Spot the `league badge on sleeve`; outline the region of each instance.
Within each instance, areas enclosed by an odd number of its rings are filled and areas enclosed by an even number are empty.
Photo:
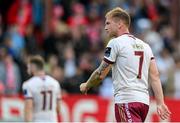
[[[25,88],[23,91],[24,96],[27,96],[27,90]]]
[[[106,47],[105,50],[105,56],[108,57],[110,56],[111,51],[111,47]]]

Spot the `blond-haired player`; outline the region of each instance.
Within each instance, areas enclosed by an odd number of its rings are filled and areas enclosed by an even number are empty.
[[[28,69],[28,73],[34,77],[31,78],[23,83],[23,91],[25,99],[24,116],[26,123],[27,121],[40,122],[57,122],[57,116],[60,111],[60,107],[61,91],[59,83],[56,80],[49,76],[45,74],[44,67],[44,61],[42,57],[40,56],[34,56],[30,58],[27,65]]]
[[[106,15],[105,29],[108,35],[112,38],[109,42],[105,50],[104,59],[98,68],[95,70],[87,81],[87,82],[81,84],[80,87],[81,92],[86,93],[91,88],[97,85],[100,81],[104,79],[107,74],[112,67],[112,74],[114,90],[115,104],[115,117],[118,122],[144,122],[148,112],[149,107],[148,78],[151,78],[150,84],[154,92],[157,103],[157,112],[161,119],[166,119],[170,116],[170,112],[164,102],[162,89],[158,71],[154,57],[150,47],[143,41],[137,38],[130,34],[128,29],[130,25],[130,17],[128,13],[121,8],[117,7],[110,11]]]

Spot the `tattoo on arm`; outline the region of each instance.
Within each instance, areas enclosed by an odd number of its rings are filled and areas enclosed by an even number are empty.
[[[98,69],[98,71],[101,77],[101,73],[102,75],[103,73],[106,69],[107,68],[111,65],[105,62],[101,63],[101,64]]]
[[[90,77],[87,82],[88,84],[87,83],[88,88],[90,88],[98,85],[104,78],[107,74],[111,68],[111,65],[105,62],[102,62],[98,68],[94,71]]]

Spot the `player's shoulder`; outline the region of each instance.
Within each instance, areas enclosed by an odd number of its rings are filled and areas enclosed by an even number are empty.
[[[141,40],[145,48],[145,49],[150,50],[151,48],[149,44],[144,41]]]
[[[117,45],[118,41],[118,40],[117,36],[116,38],[111,38],[108,43],[108,47],[109,46],[113,47]]]
[[[152,54],[152,50],[149,44],[144,41],[141,40],[144,48],[143,47],[143,51],[147,54],[150,54],[147,56],[151,55],[149,56],[151,57],[153,53]]]
[[[116,38],[111,38],[108,43],[111,44],[115,42]]]
[[[23,88],[27,87],[29,82],[28,81],[24,81],[22,86]]]
[[[109,40],[109,43],[117,43],[121,41],[123,41],[121,43],[124,41],[128,42],[126,41],[128,37],[126,37],[128,36],[124,34],[117,37],[114,37]]]
[[[144,40],[137,38],[135,39],[137,40],[146,48],[150,48],[149,44],[144,41]]]
[[[53,76],[47,75],[46,74],[46,79],[54,81],[58,81],[52,77]]]
[[[118,41],[124,41],[127,37],[123,35],[116,37],[112,39],[113,41],[114,42],[118,42],[116,41],[120,42]]]
[[[46,75],[47,80],[52,82],[56,84],[60,83],[54,78],[48,75]]]
[[[122,44],[120,45],[126,44],[130,41],[127,40],[135,39],[137,38],[132,35],[128,34],[124,34],[122,35],[117,37],[113,39],[113,42],[117,44],[118,43]]]
[[[31,85],[34,80],[35,82],[36,78],[37,77],[31,77],[31,78],[23,82],[23,87],[26,87]]]

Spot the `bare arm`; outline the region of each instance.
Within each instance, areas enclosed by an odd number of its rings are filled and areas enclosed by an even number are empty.
[[[81,92],[85,93],[91,88],[98,85],[106,76],[110,70],[112,66],[112,65],[107,63],[104,61],[102,61],[99,67],[92,73],[90,77],[87,81],[86,83],[82,83],[80,87]]]
[[[24,113],[25,122],[32,122],[32,121],[33,113],[32,115],[33,109],[33,99],[25,99]]]
[[[157,104],[157,112],[161,119],[163,119],[163,120],[168,118],[171,113],[168,108],[165,104],[164,102],[164,98],[162,89],[161,82],[159,77],[159,73],[157,68],[155,60],[151,60],[149,72],[151,81],[150,83],[154,93]]]
[[[57,99],[57,113],[59,117],[60,113],[60,107],[61,109],[60,104],[60,99]]]
[[[60,120],[60,116],[61,110],[60,103],[61,99],[58,98],[57,101],[57,105],[56,109],[57,113],[57,119],[59,123]]]
[[[157,68],[155,60],[151,60],[150,67],[150,73],[149,71],[151,81],[150,82],[152,88],[155,95],[155,96],[157,103],[157,104],[161,104],[164,103],[164,98],[162,89],[161,82],[159,77],[159,73]]]

